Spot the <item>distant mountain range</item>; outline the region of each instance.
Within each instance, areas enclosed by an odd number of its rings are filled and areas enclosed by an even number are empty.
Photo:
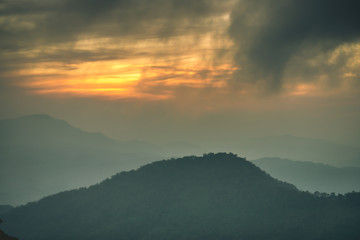
[[[251,161],[256,165],[268,173],[273,177],[283,181],[293,184],[301,190],[315,192],[315,191],[331,193],[345,193],[353,191],[360,191],[360,168],[352,167],[347,167],[339,168],[324,164],[301,161],[294,161],[286,159],[276,158],[263,158],[257,160]]]
[[[360,167],[360,149],[352,146],[338,144],[324,140],[307,138],[288,135],[283,135],[281,136],[273,136],[253,138],[245,138],[234,143],[231,149],[235,149],[236,151],[249,159],[256,159],[270,157],[283,158],[298,161],[307,161],[327,164],[338,167]]]
[[[8,204],[17,205],[40,199],[42,197],[59,192],[98,183],[107,177],[124,170],[135,169],[144,164],[160,159],[195,154],[212,151],[210,147],[195,145],[184,142],[170,142],[162,146],[140,141],[115,141],[100,133],[90,133],[73,127],[66,122],[46,115],[30,115],[19,118],[0,120],[0,204]],[[318,140],[299,138],[290,136],[271,137],[252,139],[235,142],[231,147],[238,153],[249,158],[274,156],[298,160],[302,160],[327,163],[334,163],[335,165],[358,166],[360,153],[357,149]],[[315,189],[324,190],[324,185],[318,185],[322,180],[304,183],[294,177],[286,179],[286,169],[283,175],[265,164],[264,169],[279,179],[288,180],[302,189],[311,191]],[[334,181],[342,184],[332,184],[330,191],[343,192],[356,189],[354,184],[357,180],[353,173],[343,175],[332,174]],[[301,172],[293,169],[294,176]],[[338,180],[337,177],[344,178]]]
[[[142,167],[135,171],[122,172],[94,186],[63,192],[17,208],[1,215],[4,221],[3,228],[9,234],[25,240],[56,240],[135,239],[170,239],[175,240],[216,239],[297,240],[332,240],[339,239],[356,240],[360,239],[360,193],[350,193],[343,196],[320,194],[316,195],[299,191],[293,185],[276,180],[251,163],[232,154],[218,153],[197,157],[193,156],[156,162]]]
[[[14,119],[0,120],[0,204],[21,204],[39,199],[44,196],[66,190],[94,184],[119,171],[136,168],[143,164],[163,157],[155,152],[158,152],[154,146],[138,142],[121,142],[115,141],[99,133],[89,133],[73,127],[64,121],[56,119],[46,115],[32,115]]]

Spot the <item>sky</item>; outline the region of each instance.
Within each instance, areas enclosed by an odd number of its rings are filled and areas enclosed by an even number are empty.
[[[335,142],[360,146],[360,17],[358,13],[360,2],[356,0],[335,1],[331,0],[148,0],[0,0],[0,118],[11,118],[29,114],[47,114],[67,121],[72,125],[88,131],[102,132],[113,138],[123,140],[138,140],[160,143],[182,141],[198,144],[230,144],[244,137],[287,135],[324,139]]]

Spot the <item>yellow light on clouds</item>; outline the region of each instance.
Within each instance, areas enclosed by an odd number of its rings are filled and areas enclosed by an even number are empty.
[[[172,97],[177,87],[204,88],[204,87],[223,88],[228,80],[236,69],[233,65],[232,54],[221,58],[221,64],[215,63],[218,57],[217,52],[231,49],[232,44],[225,32],[229,23],[229,13],[212,20],[216,22],[214,31],[199,34],[181,35],[175,36],[168,39],[151,38],[145,39],[129,39],[102,37],[80,36],[76,42],[51,45],[42,45],[32,49],[22,50],[21,55],[29,59],[36,59],[36,61],[29,61],[20,69],[9,74],[20,79],[15,85],[28,89],[31,93],[52,96],[96,97],[113,99],[130,98],[165,99]]]

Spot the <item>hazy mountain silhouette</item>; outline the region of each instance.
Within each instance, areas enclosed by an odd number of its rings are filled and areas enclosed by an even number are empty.
[[[194,145],[184,142],[175,142],[160,146],[140,141],[121,142],[113,140],[100,133],[90,133],[71,126],[64,121],[56,119],[46,115],[31,115],[15,119],[0,120],[0,204],[9,204],[16,205],[39,199],[44,196],[58,192],[96,183],[103,179],[120,171],[132,169],[154,160],[167,157],[180,156],[184,154],[198,154],[208,147]],[[280,136],[267,138],[249,139],[237,143],[237,149],[250,158],[276,156],[300,160],[329,163],[340,165],[357,166],[360,154],[358,150],[351,147],[334,144],[319,140],[307,139],[290,136]],[[342,189],[335,192],[345,192],[348,188]],[[338,184],[332,184],[333,188]]]
[[[251,161],[256,165],[277,179],[288,182],[293,184],[301,190],[315,192],[315,191],[331,193],[344,193],[354,191],[360,191],[360,168],[350,167],[339,168],[324,164],[300,161],[294,161],[286,159],[274,158],[264,158]]]
[[[13,206],[9,205],[0,205],[0,214],[3,214],[8,212],[13,209]]]
[[[246,138],[236,143],[232,148],[236,146],[237,152],[240,152],[250,159],[256,159],[268,157],[273,157],[291,159],[297,161],[307,161],[328,164],[338,167],[360,167],[360,149],[352,146],[338,144],[323,140],[317,139],[305,138],[288,135],[281,136],[274,136],[254,138]]]
[[[8,233],[25,240],[66,239],[86,240],[105,239],[109,240],[122,239],[262,239],[270,240],[295,239],[341,239],[354,240],[360,239],[360,194],[353,193],[342,196],[315,195],[297,190],[293,185],[276,180],[251,163],[235,155],[222,153],[223,154],[208,154],[201,157],[193,156],[152,163],[134,171],[119,173],[99,184],[90,187],[60,193],[14,209],[4,215],[4,228]]]
[[[120,171],[139,167],[143,164],[162,157],[155,153],[158,151],[149,144],[134,142],[121,142],[115,141],[99,133],[89,133],[73,127],[64,121],[56,119],[46,115],[32,115],[14,119],[0,120],[0,204],[20,204],[39,199],[44,196],[58,192],[83,186],[87,186],[96,183],[110,175]]]

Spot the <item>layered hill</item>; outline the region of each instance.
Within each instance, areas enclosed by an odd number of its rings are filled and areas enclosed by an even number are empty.
[[[306,138],[289,135],[283,135],[279,136],[273,136],[253,138],[245,138],[242,140],[234,143],[235,149],[251,159],[255,159],[273,157],[289,159],[297,161],[306,161],[327,164],[337,167],[360,167],[360,151],[359,147],[339,144],[319,139]]]
[[[286,182],[293,184],[301,190],[315,192],[317,191],[331,193],[340,193],[342,194],[353,191],[360,191],[360,168],[354,167],[335,167],[319,163],[300,161],[293,161],[288,159],[274,158],[264,158],[251,161],[256,165],[268,173],[273,177]]]
[[[60,193],[14,209],[2,216],[4,220],[4,229],[10,234],[24,240],[67,239],[81,240],[104,239],[110,240],[121,239],[268,239],[360,239],[360,196],[356,193],[339,196],[315,195],[297,190],[293,185],[276,180],[253,164],[233,154],[219,154],[208,154],[201,157],[193,156],[156,162],[142,167],[135,171],[122,172],[94,186]]]
[[[115,141],[99,133],[90,133],[73,127],[66,122],[46,115],[31,115],[13,119],[0,120],[0,204],[10,204],[14,205],[23,204],[57,192],[94,184],[109,176],[121,171],[136,168],[152,160],[159,159],[159,155],[148,145],[136,142],[121,142]]]
[[[13,209],[13,206],[9,205],[0,205],[0,215],[10,211]]]
[[[181,142],[169,143],[163,146],[156,145],[145,142],[133,141],[116,141],[98,133],[90,133],[73,127],[66,122],[46,115],[30,115],[19,118],[0,120],[0,204],[6,204],[17,205],[40,199],[41,197],[63,191],[93,184],[120,171],[134,169],[146,163],[163,158],[203,152],[205,147]],[[252,158],[262,156],[280,156],[298,160],[305,160],[318,162],[333,163],[338,165],[357,166],[360,154],[358,149],[329,143],[319,140],[305,139],[288,136],[257,139],[248,139],[236,144],[235,150]],[[334,187],[338,186],[337,190],[330,191],[345,193],[349,188],[343,184],[330,184]],[[297,185],[298,181],[292,181],[292,179],[283,178],[274,171],[266,169],[280,179],[287,180]],[[303,189],[324,191],[315,184]],[[302,185],[298,185],[302,189]]]

